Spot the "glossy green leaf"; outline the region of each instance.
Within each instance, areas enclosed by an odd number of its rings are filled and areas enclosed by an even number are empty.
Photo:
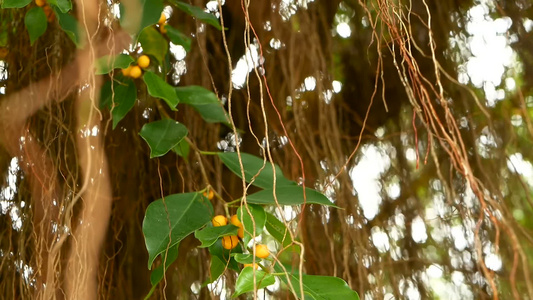
[[[166,23],[165,28],[166,30],[167,28],[167,35],[172,43],[176,45],[180,45],[188,52],[190,51],[191,43],[191,39],[186,35],[177,29],[167,24]]]
[[[31,3],[32,0],[3,0],[1,8],[20,8],[24,7],[30,3]]]
[[[229,126],[229,117],[222,104],[214,93],[200,86],[196,86],[179,87],[175,88],[176,92],[181,102],[191,106],[198,112],[206,122],[213,123],[223,123]]]
[[[284,224],[276,217],[272,214],[266,212],[266,221],[265,226],[271,236],[275,238],[282,246],[284,248],[290,245],[292,241],[288,230]]]
[[[300,279],[302,280],[304,295],[305,293],[305,299],[330,300],[337,300],[341,299],[346,300],[359,300],[358,294],[349,287],[345,281],[340,278],[327,276],[305,275],[300,276],[292,274],[278,276],[282,281],[287,284],[287,276],[288,276],[295,291],[299,298],[302,297],[300,289]],[[283,272],[282,268],[278,266],[275,267],[276,272]]]
[[[255,226],[255,236],[259,236],[263,231],[266,221],[266,214],[262,206],[250,204],[248,204],[248,211],[245,206],[240,206],[237,211],[236,215],[243,225],[244,230],[244,234],[243,241],[246,246],[252,238],[254,233],[254,224]]]
[[[177,244],[186,237],[209,222],[213,210],[210,202],[199,193],[182,193],[166,196],[164,199],[165,203],[160,199],[150,204],[147,208],[142,228],[149,257],[148,262],[148,268],[150,269],[156,257],[168,248]],[[171,233],[169,241],[169,232]]]
[[[72,9],[72,4],[70,0],[47,0],[47,2],[51,5],[56,6],[62,13],[66,13]]]
[[[96,66],[96,70],[95,74],[98,75],[106,74],[117,68],[123,69],[127,68],[130,64],[134,62],[134,59],[130,55],[124,54],[118,54],[120,55],[113,56],[107,55],[102,57],[97,60],[95,64]]]
[[[46,15],[44,11],[41,7],[34,7],[26,12],[24,22],[29,34],[30,38],[30,43],[31,45],[42,35],[46,32],[47,26],[48,24]]]
[[[184,139],[178,145],[172,149],[176,154],[182,157],[187,161],[188,161],[188,157],[190,152],[190,146],[188,142]]]
[[[141,128],[140,135],[148,144],[151,150],[150,157],[152,158],[162,156],[164,155],[173,148],[177,146],[185,136],[187,136],[188,132],[187,128],[182,124],[176,121],[169,119],[164,119],[146,124]]]
[[[254,258],[252,254],[248,254],[236,253],[238,254],[234,254],[233,256],[235,260],[236,261],[241,264],[249,264],[254,262]],[[257,261],[261,259],[256,258],[255,260]]]
[[[83,48],[82,41],[84,40],[84,36],[83,32],[79,30],[78,22],[75,17],[67,13],[62,13],[59,9],[55,8],[54,10],[59,21],[60,26],[70,39],[73,41],[77,48]]]
[[[152,72],[149,71],[144,73],[143,79],[147,87],[149,94],[154,97],[163,99],[168,105],[171,109],[176,110],[176,107],[179,102],[178,98],[174,90],[174,88],[167,83],[162,79]]]
[[[193,6],[189,4],[183,2],[177,1],[170,1],[172,2],[181,10],[188,14],[205,23],[213,26],[219,30],[223,30],[217,18],[212,14],[206,12],[202,9],[199,7]]]
[[[224,264],[226,267],[235,271],[239,271],[239,266],[237,262],[231,257],[231,254],[240,253],[242,253],[242,248],[240,244],[235,248],[231,250],[224,249],[222,246],[221,239],[219,239],[212,245],[208,248],[209,251],[212,257],[215,256],[219,258]]]
[[[213,103],[214,104],[190,104],[190,106],[194,108],[201,116],[206,122],[211,123],[222,123],[229,127],[230,126],[229,117],[227,113],[221,104],[217,104]]]
[[[160,32],[153,27],[148,27],[143,30],[139,36],[138,41],[141,45],[143,49],[143,53],[152,56],[157,59],[161,63],[163,63],[169,47],[168,43],[164,37],[162,36]]]
[[[175,90],[178,97],[182,103],[189,104],[212,104],[214,103],[219,104],[220,102],[215,94],[211,91],[203,87],[199,86],[192,85],[190,86],[176,87]]]
[[[219,257],[215,256],[211,256],[210,271],[210,277],[208,283],[211,283],[217,280],[224,272],[226,268],[226,265]]]
[[[258,173],[259,173],[252,184],[262,188],[272,188],[274,175],[271,164],[267,161],[263,167],[263,159],[247,153],[241,153],[242,162],[245,172],[246,181],[250,182],[253,177]],[[234,173],[241,178],[241,172],[238,155],[236,152],[227,152],[223,153],[217,153],[222,162]],[[286,186],[296,186],[296,183],[285,178],[277,163],[275,166],[276,174],[276,183],[277,187]]]
[[[306,187],[306,199],[304,200],[303,188],[300,186],[280,186],[276,188],[277,201],[279,205],[298,205],[306,203],[307,204],[317,204],[336,207],[328,198],[318,191]],[[267,205],[277,205],[273,194],[273,190],[269,188],[247,196],[248,203]]]
[[[178,253],[179,243],[168,249],[168,252],[163,252],[166,254],[162,256],[162,264],[155,268],[152,272],[150,276],[150,281],[152,285],[152,288],[144,299],[147,300],[152,295],[156,288],[158,283],[163,279],[165,273],[168,269],[171,264],[177,259]],[[163,268],[163,264],[165,261],[165,256],[166,258],[165,268]]]
[[[237,235],[238,227],[231,225],[224,226],[220,226],[216,227],[211,226],[207,226],[204,228],[195,232],[195,236],[202,244],[198,247],[202,248],[212,246],[220,237],[231,235]]]
[[[254,276],[255,280],[256,289],[260,289],[266,287],[275,283],[275,279],[274,275],[265,272],[261,270],[255,270],[251,267],[245,267],[239,275],[235,284],[235,292],[231,297],[236,297],[240,295],[254,290]]]
[[[136,35],[147,27],[157,23],[164,8],[163,0],[139,0],[133,1],[127,3],[131,5],[132,11],[128,11],[128,7],[122,1],[120,4],[120,19],[121,27],[126,29],[131,35]]]
[[[114,90],[114,96],[112,99],[114,106],[111,112],[112,114],[113,129],[115,129],[117,125],[126,115],[134,106],[137,98],[137,88],[133,80],[128,79],[122,84],[117,84]]]

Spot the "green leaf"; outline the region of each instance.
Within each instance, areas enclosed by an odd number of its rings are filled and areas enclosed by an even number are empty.
[[[214,244],[220,237],[224,236],[233,235],[237,235],[238,227],[231,225],[224,226],[217,226],[219,227],[208,226],[202,229],[195,232],[195,236],[202,244],[198,247],[203,248],[208,247]]]
[[[46,32],[47,26],[48,24],[46,15],[44,11],[41,7],[33,7],[32,9],[28,10],[25,16],[24,22],[29,34],[30,38],[30,43],[31,45],[42,35]]]
[[[199,7],[193,6],[183,2],[177,1],[170,1],[172,2],[181,10],[190,15],[205,23],[213,26],[219,30],[223,30],[217,18],[213,15],[204,11],[204,10]]]
[[[282,281],[287,284],[287,276],[288,276],[296,293],[300,299],[302,297],[300,287],[300,276],[302,281],[305,295],[305,299],[333,300],[337,300],[341,299],[346,300],[359,300],[358,294],[349,287],[345,281],[340,278],[327,276],[305,275],[299,276],[294,274],[280,275],[279,277]],[[283,269],[279,265],[275,267],[276,272],[283,272]]]
[[[113,129],[115,129],[117,125],[126,115],[133,107],[137,98],[137,89],[134,81],[130,79],[126,79],[123,85],[117,84],[114,90],[114,97],[112,97],[112,104],[114,101],[114,107],[111,112],[112,113]]]
[[[191,43],[191,39],[187,36],[177,29],[167,24],[166,23],[165,27],[167,30],[167,35],[172,43],[176,45],[180,45],[188,52],[190,51]]]
[[[70,0],[47,0],[47,2],[51,5],[56,6],[62,13],[66,13],[72,9],[72,4]]]
[[[73,41],[77,48],[83,48],[82,42],[84,38],[83,32],[81,32],[78,25],[78,21],[71,15],[67,13],[64,13],[54,7],[54,10],[58,18],[60,26],[70,39]]]
[[[248,183],[258,173],[259,173],[252,184],[262,188],[272,188],[274,175],[271,164],[267,160],[265,165],[263,167],[263,159],[260,158],[247,153],[241,153],[242,162],[244,169],[246,180]],[[227,152],[223,153],[217,153],[222,162],[234,173],[241,178],[241,172],[238,155],[236,152]],[[275,164],[276,182],[277,187],[286,186],[296,186],[296,183],[285,178],[279,166]]]
[[[146,124],[141,128],[140,135],[148,144],[151,150],[150,157],[151,158],[162,156],[179,144],[184,137],[187,136],[188,132],[187,128],[182,124],[176,121],[169,119],[165,119]]]
[[[298,205],[306,203],[307,204],[317,204],[336,207],[328,198],[318,191],[306,187],[306,199],[304,200],[303,188],[300,186],[280,186],[276,188],[276,194],[279,205]],[[247,202],[249,203],[265,205],[276,205],[276,202],[274,198],[272,189],[266,189],[247,196]]]
[[[200,86],[190,85],[192,86],[176,87],[175,91],[181,103],[190,104],[220,104],[220,102],[215,94],[215,93]]]
[[[247,292],[254,290],[254,275],[255,277],[256,289],[260,289],[275,283],[275,279],[274,275],[265,272],[261,270],[255,270],[251,267],[245,267],[239,275],[235,284],[235,292],[231,297],[236,297]]]
[[[249,264],[253,263],[254,259],[253,255],[252,254],[248,254],[236,253],[238,254],[234,254],[233,256],[235,260],[236,261],[241,264]],[[260,259],[256,258],[256,262],[257,261]]]
[[[236,215],[243,225],[244,231],[243,244],[247,245],[249,241],[253,238],[252,236],[254,229],[254,222],[255,224],[255,236],[259,236],[263,231],[265,225],[266,219],[266,214],[262,206],[250,204],[248,204],[248,209],[250,210],[250,214],[245,206],[240,206],[237,211]]]
[[[124,54],[120,54],[116,56],[107,55],[100,58],[96,61],[96,75],[106,74],[117,68],[123,69],[127,68],[130,64],[134,62],[134,59],[130,55]]]
[[[210,278],[208,282],[209,283],[211,283],[215,281],[222,275],[226,268],[226,265],[219,257],[215,256],[211,256],[210,273]]]
[[[190,146],[188,142],[184,139],[178,145],[172,149],[176,154],[182,157],[187,161],[188,161],[188,158],[190,150]]]
[[[141,45],[143,49],[143,54],[151,55],[157,59],[160,63],[164,62],[166,54],[167,54],[169,45],[165,38],[161,34],[161,33],[153,27],[148,27],[143,30],[139,36],[138,41]]]
[[[126,29],[131,35],[136,35],[147,27],[157,23],[164,8],[163,0],[139,0],[135,1],[127,1],[130,7],[126,6],[121,0],[120,7],[120,19],[121,27]],[[132,12],[127,10],[131,8]]]
[[[221,239],[219,239],[212,245],[208,248],[211,255],[213,258],[213,256],[218,258],[223,262],[224,266],[235,271],[239,271],[239,266],[235,260],[231,257],[231,254],[238,253],[242,253],[242,248],[240,244],[235,248],[231,250],[223,249]]]
[[[156,200],[148,206],[143,223],[142,228],[149,257],[148,262],[148,268],[150,269],[156,257],[168,248],[177,244],[186,237],[209,222],[213,210],[210,202],[199,193],[184,193],[170,195],[163,199]],[[169,241],[169,231],[171,237]]]
[[[165,268],[163,268],[163,264],[160,265],[153,270],[150,276],[150,281],[152,285],[151,289],[144,299],[146,300],[150,298],[158,284],[163,278],[164,274],[169,267],[178,257],[178,253],[179,243],[167,249],[168,250],[162,258],[162,263],[164,263],[166,256],[166,261]]]
[[[283,222],[282,222],[276,217],[272,214],[266,212],[266,221],[265,226],[271,236],[275,238],[282,246],[284,248],[290,245],[292,241],[290,234]]]
[[[31,3],[32,0],[4,0],[2,4],[2,8],[20,8],[24,7],[30,3]]]
[[[223,104],[217,103],[219,104],[190,104],[190,106],[194,108],[202,117],[206,122],[211,123],[222,123],[230,127],[229,117],[222,105]]]
[[[214,93],[200,86],[193,86],[177,87],[175,89],[180,102],[189,105],[199,112],[202,117],[206,122],[213,123],[221,122],[229,126],[229,118],[222,104]]]
[[[152,72],[149,71],[144,73],[143,79],[147,87],[149,94],[154,97],[163,99],[167,103],[171,109],[176,110],[175,108],[179,102],[179,100],[174,90],[174,88],[167,83],[162,79]]]

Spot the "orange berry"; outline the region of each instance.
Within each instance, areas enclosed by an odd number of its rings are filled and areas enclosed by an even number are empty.
[[[42,6],[46,5],[46,1],[44,0],[35,0],[35,4],[40,7],[44,7]]]
[[[235,226],[242,228],[243,226],[239,219],[238,219],[237,215],[232,215],[230,221],[230,223],[234,225]]]
[[[150,58],[146,55],[141,55],[137,60],[137,65],[142,68],[147,68],[150,64]]]
[[[135,79],[140,77],[142,75],[142,71],[140,67],[138,66],[133,66],[130,71],[129,74],[129,76]]]
[[[216,227],[223,226],[227,225],[227,218],[225,216],[221,215],[216,215],[212,220],[212,225]]]
[[[45,4],[43,7],[43,9],[47,18],[47,21],[50,23],[54,21],[55,19],[55,14],[53,10],[49,5]]]
[[[159,18],[158,24],[161,25],[165,23],[166,21],[166,16],[162,11],[161,15],[160,20]]]
[[[162,34],[166,34],[167,33],[166,24],[161,24],[159,27],[159,29]]]
[[[270,253],[266,245],[262,244],[257,244],[255,247],[255,253],[256,257],[261,258],[267,258],[270,254]]]
[[[211,190],[209,190],[209,193],[205,192],[204,191],[203,196],[208,198],[208,200],[212,200],[214,197],[214,192]]]
[[[133,66],[129,65],[131,66],[129,66],[126,68],[121,70],[123,75],[126,76],[130,76],[130,73]]]
[[[244,231],[243,227],[239,227],[238,232],[238,237],[242,239],[244,236]]]
[[[233,235],[231,236],[226,236],[222,237],[222,245],[225,249],[230,250],[234,248],[238,245],[238,237]]]
[[[244,267],[252,267],[257,270],[259,266],[257,263],[251,263],[249,264],[244,264]]]

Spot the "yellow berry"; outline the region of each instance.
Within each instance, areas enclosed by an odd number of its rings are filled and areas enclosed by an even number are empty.
[[[258,264],[256,263],[252,263],[248,264],[244,264],[244,267],[252,267],[257,270],[258,268]]]
[[[224,236],[222,239],[222,245],[224,249],[230,250],[234,248],[238,245],[238,237],[233,235],[231,236]]]
[[[150,63],[150,59],[149,57],[145,55],[141,55],[137,60],[137,65],[143,69],[148,67]]]
[[[161,16],[158,22],[159,25],[161,25],[165,23],[166,21],[166,15],[163,13],[161,13]]]
[[[161,24],[159,27],[159,29],[162,34],[166,34],[167,33],[166,24]]]
[[[212,225],[216,227],[223,226],[227,225],[227,218],[225,216],[221,215],[216,215],[212,220]]]
[[[130,73],[133,66],[129,65],[131,66],[129,66],[126,68],[121,70],[123,75],[126,76],[130,76]]]
[[[209,190],[209,193],[205,192],[204,191],[203,196],[208,198],[208,200],[212,200],[214,196],[214,192],[211,190]]]
[[[270,253],[266,245],[263,244],[259,244],[255,246],[255,253],[256,257],[261,258],[267,258],[270,254]]]
[[[35,4],[40,7],[43,7],[46,3],[46,1],[44,0],[35,0]]]
[[[53,10],[49,5],[45,4],[43,7],[43,9],[47,18],[47,21],[50,23],[54,21],[55,19],[55,14]]]
[[[232,215],[230,221],[230,223],[234,225],[235,226],[242,228],[243,226],[239,219],[238,219],[237,215]]]
[[[129,76],[135,79],[140,77],[142,75],[142,71],[140,67],[138,66],[133,66],[130,71],[129,74]]]

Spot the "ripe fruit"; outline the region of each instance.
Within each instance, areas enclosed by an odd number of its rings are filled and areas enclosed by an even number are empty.
[[[232,217],[231,215],[230,223],[234,225],[235,226],[239,227],[238,231],[238,235],[241,240],[244,236],[244,231],[243,226],[239,219],[238,219],[237,215],[233,215]]]
[[[216,215],[212,220],[212,225],[216,227],[223,226],[227,225],[227,218],[225,216],[221,215]]]
[[[270,253],[266,245],[262,244],[257,244],[255,247],[255,252],[256,257],[261,258],[267,258],[270,254]]]
[[[230,223],[234,225],[235,226],[242,228],[243,226],[239,219],[238,219],[237,215],[232,215],[230,221]]]
[[[166,24],[161,24],[159,27],[159,29],[162,34],[166,34],[167,33]]]
[[[44,7],[42,6],[46,5],[46,1],[44,0],[35,0],[35,4],[40,7]]]
[[[45,5],[44,4],[43,9],[47,18],[47,21],[50,23],[54,21],[55,19],[55,14],[52,8],[49,5]]]
[[[129,74],[129,76],[135,79],[140,77],[142,75],[142,71],[140,67],[138,66],[133,66],[130,71]]]
[[[252,267],[257,270],[258,268],[258,264],[256,263],[252,263],[248,264],[244,264],[244,267]]]
[[[148,67],[150,63],[150,58],[146,55],[141,55],[137,60],[137,65],[143,69]]]
[[[222,245],[225,249],[230,250],[234,248],[238,245],[238,237],[233,235],[231,236],[224,236],[222,239]]]
[[[208,198],[208,200],[212,200],[214,196],[214,192],[211,190],[209,190],[209,193],[205,192],[204,191],[203,196]]]
[[[161,16],[158,22],[159,25],[161,25],[165,23],[166,21],[166,15],[163,13],[161,13]]]
[[[125,69],[123,69],[121,70],[123,75],[126,76],[130,76],[130,73],[133,66],[129,65],[131,66],[129,66]]]

